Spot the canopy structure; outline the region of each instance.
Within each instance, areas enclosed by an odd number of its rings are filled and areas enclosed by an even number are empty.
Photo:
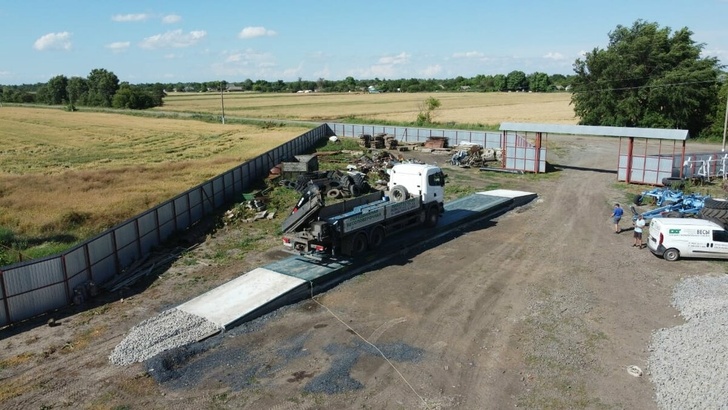
[[[612,137],[619,138],[618,164],[617,168],[618,180],[629,183],[662,184],[662,179],[668,177],[683,177],[683,163],[685,163],[685,146],[690,133],[686,130],[672,129],[596,126],[568,125],[529,123],[514,123],[506,122],[501,124],[500,131],[504,134],[513,133],[534,134],[536,151],[540,152],[544,136],[548,134],[605,137]],[[663,153],[663,142],[672,142],[672,149]],[[635,138],[644,142],[640,147],[635,146]],[[624,148],[622,141],[627,141]]]

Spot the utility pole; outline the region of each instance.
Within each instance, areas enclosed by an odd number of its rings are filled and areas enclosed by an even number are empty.
[[[220,83],[221,97],[222,116],[222,124],[225,124],[224,102],[224,89],[223,85],[224,81]]]
[[[728,95],[727,93],[726,100],[726,109],[724,123],[723,139],[722,150],[724,153],[726,146],[726,129],[728,125]]]

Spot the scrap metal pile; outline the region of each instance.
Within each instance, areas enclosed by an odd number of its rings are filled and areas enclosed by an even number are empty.
[[[461,144],[456,152],[452,156],[450,161],[452,165],[463,167],[482,167],[486,166],[488,162],[494,162],[492,161],[502,162],[503,153],[502,149],[484,148],[477,144]]]

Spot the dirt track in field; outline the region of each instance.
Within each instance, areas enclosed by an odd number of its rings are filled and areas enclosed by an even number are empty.
[[[5,408],[120,408],[178,408],[366,409],[637,408],[656,408],[646,366],[651,331],[683,322],[670,305],[671,288],[684,276],[725,270],[721,264],[703,260],[667,262],[651,255],[648,250],[632,248],[631,230],[615,236],[609,218],[612,202],[624,200],[624,193],[615,186],[617,140],[549,136],[561,148],[549,153],[550,163],[564,165],[553,178],[525,178],[468,170],[473,184],[507,183],[509,188],[538,193],[538,199],[525,207],[465,230],[435,246],[424,247],[381,268],[360,275],[313,299],[293,305],[192,347],[145,363],[119,368],[108,363],[107,356],[132,326],[239,274],[281,256],[277,250],[249,254],[244,260],[231,265],[173,266],[170,271],[122,301],[115,294],[108,304],[81,312],[61,312],[56,328],[34,323],[1,331],[0,402]],[[218,237],[246,233],[222,230],[209,237],[195,252],[211,252]],[[647,374],[639,379],[626,372],[629,365],[640,366]],[[205,277],[205,281],[182,281],[191,277]]]

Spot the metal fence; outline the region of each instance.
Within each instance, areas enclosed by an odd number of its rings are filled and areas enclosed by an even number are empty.
[[[625,154],[619,155],[618,176],[618,181],[626,181],[627,172],[630,172],[629,182],[653,185],[662,185],[663,178],[695,178],[705,180],[717,178],[725,179],[728,174],[728,155],[724,152],[716,152],[714,153],[699,153],[685,154],[683,162],[683,155],[634,155],[630,167],[628,161],[629,156]]]
[[[68,305],[72,302],[75,290],[89,283],[101,285],[121,274],[125,268],[149,254],[152,248],[162,243],[176,232],[182,231],[220,207],[235,200],[256,182],[268,175],[271,168],[283,161],[308,151],[323,139],[332,134],[328,126],[324,124],[286,143],[209,180],[58,255],[0,267],[0,326],[24,320]]]
[[[479,144],[484,148],[501,149],[503,153],[503,168],[531,172],[546,172],[546,148],[538,149],[523,136],[510,132],[494,132],[406,127],[383,126],[354,124],[328,123],[329,127],[337,136],[356,137],[362,134],[375,135],[381,133],[392,135],[399,141],[407,143],[425,143],[430,137],[447,138],[450,146],[456,146],[466,143]]]

